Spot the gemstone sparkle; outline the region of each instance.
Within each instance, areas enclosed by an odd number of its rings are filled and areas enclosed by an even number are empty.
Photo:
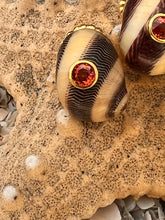
[[[155,18],[152,24],[152,31],[154,35],[156,38],[161,40],[165,40],[165,16],[158,16],[160,17]]]
[[[82,63],[78,63],[77,66],[76,64],[72,71],[72,79],[77,87],[82,88],[86,88],[91,87],[94,83],[96,78],[96,74],[94,69],[93,66],[88,63],[84,63],[86,62]]]

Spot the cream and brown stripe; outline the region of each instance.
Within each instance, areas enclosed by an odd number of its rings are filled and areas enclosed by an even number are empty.
[[[60,62],[59,65],[58,71],[56,72],[57,78],[57,89],[59,98],[64,108],[67,108],[67,99],[66,95],[68,90],[68,85],[70,84],[69,79],[69,70],[72,64],[79,60],[81,55],[84,51],[84,47],[85,49],[89,43],[94,36],[95,34],[95,32],[94,32],[89,29],[90,30],[86,30],[78,31],[74,32],[70,38],[68,43],[66,47]]]
[[[121,40],[120,45],[126,59],[126,61],[129,65],[129,66],[138,71],[141,72],[152,75],[165,74],[165,67],[159,66],[163,64],[163,59],[165,55],[165,44],[161,44],[153,40],[149,34],[148,29],[148,22],[155,14],[160,13],[165,13],[165,0],[155,0],[151,1],[145,0],[140,0],[140,4],[135,6],[134,14],[132,15],[129,8],[130,3],[132,8],[132,1],[130,0],[127,3],[127,7],[125,8],[123,20]],[[127,22],[124,21],[127,20]]]
[[[120,45],[121,48],[125,55],[127,54],[132,44],[137,37],[139,33],[148,20],[151,15],[157,6],[159,4],[160,0],[141,0],[140,4],[136,7],[136,10],[134,10],[134,14],[132,15],[131,19],[128,19],[128,23],[125,24],[126,28],[121,38]],[[128,0],[127,5],[127,9],[129,6],[129,2],[131,2],[131,0]],[[126,10],[124,13],[127,14]],[[123,19],[124,21],[124,16]]]
[[[135,11],[138,6],[141,2],[143,0],[133,0],[131,1],[127,1],[125,5],[122,17],[123,17],[122,22],[122,27],[120,36],[122,37],[122,36],[124,32],[127,27],[128,23],[131,19],[134,14]]]
[[[122,105],[121,100],[122,102],[123,97],[127,96],[127,92],[125,88],[125,85],[124,74],[121,68],[121,63],[119,59],[119,57],[114,64],[113,68],[112,68],[110,73],[107,77],[99,91],[96,99],[92,109],[92,121],[100,121],[103,116],[104,116],[104,120],[105,120],[117,111],[118,108],[122,109],[123,106],[125,104],[127,100],[124,101],[123,105]],[[121,92],[124,91],[122,97],[119,93]],[[122,106],[122,107],[119,107],[121,104]],[[108,98],[108,103],[107,100],[107,96]],[[124,81],[124,85],[123,83]]]
[[[103,121],[107,119],[110,114],[108,112],[114,113],[116,109],[120,104],[120,98],[123,99],[123,96],[119,95],[119,90],[123,88],[123,84],[124,76],[119,58],[117,53],[109,39],[99,32],[95,30],[87,29],[83,29],[77,31],[73,33],[66,47],[60,62],[59,67],[57,73],[57,87],[60,101],[66,109],[67,108],[70,113],[76,117],[81,120],[92,121]],[[96,84],[91,88],[84,90],[79,89],[74,87],[69,81],[68,76],[69,70],[71,65],[78,60],[86,60],[90,61],[95,64],[98,70],[99,75]],[[112,108],[113,105],[115,108]]]
[[[68,37],[67,35],[66,37],[62,43],[59,50],[57,58],[56,71],[56,79],[57,77],[57,76],[59,68],[60,63],[63,55],[66,47],[73,33],[72,31],[69,35],[68,33]]]

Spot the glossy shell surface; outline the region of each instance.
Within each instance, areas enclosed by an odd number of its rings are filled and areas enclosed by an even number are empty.
[[[81,120],[98,122],[106,120],[113,114],[119,112],[124,106],[126,102],[127,98],[127,91],[126,91],[124,75],[120,61],[117,53],[110,40],[100,32],[94,29],[87,28],[83,28],[72,32],[65,38],[59,50],[57,61],[56,77],[57,81],[57,89],[60,100],[64,108],[68,110],[70,114]],[[90,88],[85,90],[74,87],[69,80],[69,73],[71,66],[80,60],[86,60],[92,62],[96,67],[98,71],[98,77],[97,81],[94,86]]]
[[[151,19],[157,14],[165,14],[165,0],[128,0],[125,5],[123,13],[123,17],[121,33],[120,40],[120,46],[124,55],[126,61],[130,67],[139,72],[140,72],[152,75],[157,75],[165,73],[165,43],[158,42],[152,38],[150,31],[149,24]]]

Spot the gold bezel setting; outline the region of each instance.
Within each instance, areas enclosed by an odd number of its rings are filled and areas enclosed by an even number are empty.
[[[148,28],[149,32],[150,35],[153,40],[159,43],[165,43],[165,40],[164,39],[160,39],[155,36],[152,30],[153,23],[156,18],[161,17],[165,17],[165,14],[161,13],[157,13],[159,14],[154,15],[150,20],[148,24]]]
[[[91,61],[85,60],[80,60],[76,62],[71,65],[69,72],[69,80],[71,84],[75,87],[79,89],[84,90],[88,89],[94,86],[96,83],[98,79],[98,71],[96,66]],[[91,85],[86,87],[82,87],[78,86],[74,80],[73,81],[72,74],[73,70],[76,65],[80,64],[82,63],[86,63],[93,67],[95,74],[95,79]]]

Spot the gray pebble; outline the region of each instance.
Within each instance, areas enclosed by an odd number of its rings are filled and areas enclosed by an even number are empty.
[[[145,220],[152,220],[152,218],[148,210],[145,214]]]
[[[145,220],[144,213],[142,210],[139,210],[132,212],[132,217],[133,215],[134,220]]]
[[[158,207],[158,212],[159,220],[164,220],[165,218],[165,216],[161,207]]]
[[[10,99],[10,97],[7,92],[7,91],[4,87],[0,86],[0,107],[4,108],[8,108],[8,103]]]
[[[126,209],[130,212],[131,211],[135,208],[136,204],[136,203],[133,197],[131,196],[130,196],[125,199],[124,200]]]
[[[158,219],[154,211],[153,210],[149,210],[149,212],[152,218],[152,220],[157,220]]]
[[[116,200],[115,202],[118,206],[121,211],[125,206],[125,204],[124,200],[120,199]]]
[[[147,209],[148,209],[154,206],[155,204],[154,199],[150,198],[146,196],[144,196],[140,198],[137,202],[138,207],[144,210]]]
[[[122,220],[134,220],[134,219],[130,213],[125,209],[124,209],[122,213]]]
[[[9,113],[8,112],[8,111],[2,108],[0,108],[0,121],[6,120],[5,119]]]
[[[119,211],[118,206],[114,203],[112,203],[112,204],[104,208],[100,208],[94,215],[90,220],[121,220],[121,215]]]
[[[45,2],[45,0],[36,0],[34,1],[38,4],[44,4]]]
[[[79,4],[79,0],[63,0],[70,5],[78,5]]]

